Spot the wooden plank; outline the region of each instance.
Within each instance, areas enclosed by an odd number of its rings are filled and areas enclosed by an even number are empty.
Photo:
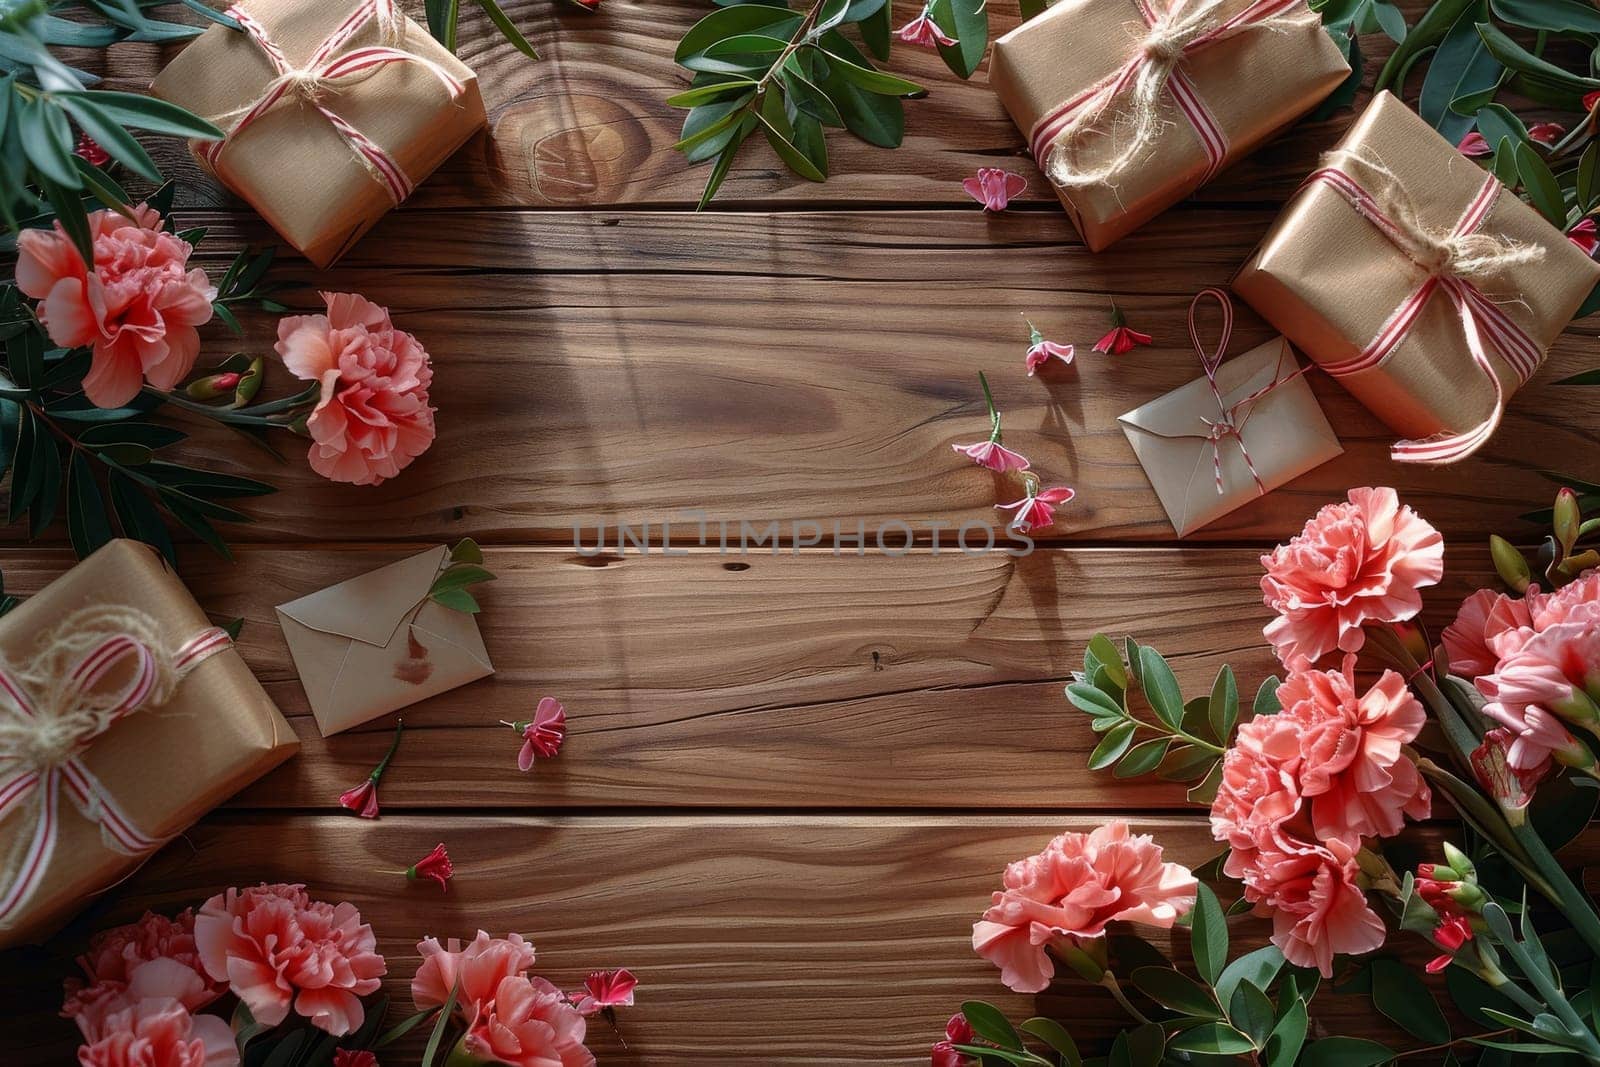
[[[1183,787],[1150,779],[1123,781],[1084,768],[1096,738],[1061,693],[1094,630],[1131,634],[1167,653],[1188,693],[1206,693],[1224,661],[1236,667],[1246,702],[1275,665],[1263,641],[1256,553],[1237,550],[1042,551],[1026,559],[921,552],[902,558],[834,556],[824,552],[736,557],[705,553],[584,559],[556,550],[496,549],[487,556],[499,580],[482,588],[482,629],[498,675],[405,710],[408,735],[381,787],[386,809],[529,809],[647,807],[1169,810],[1184,807]],[[393,716],[327,739],[319,737],[270,606],[400,557],[402,550],[250,548],[231,566],[198,551],[185,556],[181,574],[216,617],[244,617],[241,652],[304,739],[300,756],[242,794],[236,805],[327,810],[376,763],[391,739]],[[568,707],[570,734],[561,756],[525,776],[514,768],[519,740],[498,721],[525,718],[543,694],[557,695]],[[1449,582],[1430,598],[1436,625],[1448,621],[1461,594],[1487,580],[1481,552],[1451,549]],[[64,553],[0,556],[9,590],[34,590],[68,563]]]
[[[317,286],[356,290],[392,307],[399,323],[419,334],[435,356],[439,438],[432,450],[398,478],[374,490],[330,484],[311,471],[286,436],[287,464],[275,466],[227,432],[204,426],[193,455],[264,474],[284,491],[243,505],[261,521],[231,536],[269,541],[477,538],[486,542],[573,544],[576,525],[594,545],[597,524],[674,525],[677,539],[696,537],[688,514],[701,509],[711,522],[781,523],[785,539],[887,527],[903,521],[926,539],[935,524],[1003,523],[994,503],[1015,498],[1015,489],[950,450],[988,432],[976,372],[987,368],[1006,418],[1007,442],[1031,457],[1048,484],[1069,483],[1081,491],[1049,536],[1084,542],[1170,542],[1173,532],[1126,440],[1116,416],[1199,375],[1185,329],[1186,306],[1199,287],[1224,284],[1273,217],[1269,211],[1176,210],[1102,257],[1075,255],[1065,218],[1052,212],[986,218],[974,212],[825,213],[788,216],[489,212],[428,216],[420,229],[389,219],[333,279],[287,264],[288,303],[311,310]],[[1537,470],[1552,463],[1575,473],[1600,469],[1600,392],[1551,384],[1600,360],[1591,327],[1573,327],[1556,345],[1546,368],[1512,403],[1500,434],[1472,461],[1444,469],[1395,466],[1386,457],[1394,436],[1332,381],[1313,382],[1347,454],[1198,532],[1197,539],[1264,542],[1291,535],[1314,509],[1354,484],[1393,484],[1452,537],[1519,528],[1515,517],[1552,492]],[[1026,314],[1052,337],[1081,345],[1076,366],[1025,377]],[[1117,359],[1090,352],[1113,301],[1158,342]],[[249,315],[244,349],[269,353],[276,321]],[[1246,311],[1235,334],[1235,353],[1269,338],[1271,331]],[[240,344],[217,325],[206,347],[218,356]],[[247,233],[222,227],[208,265]],[[266,396],[291,388],[279,373]]]
[[[91,930],[155,909],[171,913],[225,887],[264,880],[306,882],[320,898],[353,901],[377,932],[398,1014],[410,1010],[409,980],[419,960],[413,945],[423,935],[470,937],[476,929],[523,932],[539,950],[536,972],[571,987],[592,967],[629,965],[642,979],[637,1005],[622,1016],[628,1052],[597,1022],[593,1044],[603,1064],[662,1065],[737,1063],[836,1065],[920,1062],[950,1014],[967,998],[991,999],[1018,1019],[1037,1010],[1068,1020],[1082,1040],[1099,1041],[1123,1018],[1105,992],[1069,976],[1039,998],[1008,994],[993,968],[970,951],[970,930],[1008,861],[1037,850],[1062,829],[1089,829],[1097,820],[1056,816],[719,816],[514,818],[388,816],[372,824],[334,818],[210,817],[41,951],[0,958],[0,980],[12,1022],[0,1034],[5,1063],[21,1067],[60,1063],[71,1055],[71,1025],[55,1018],[58,985]],[[1375,1017],[1365,997],[1327,994],[1316,1001],[1314,1034],[1359,1032],[1415,1046]],[[1195,865],[1215,852],[1202,819],[1139,819],[1135,828],[1155,834],[1173,859]],[[445,896],[431,886],[407,886],[396,873],[443,839],[459,872]],[[1261,924],[1236,919],[1234,937],[1241,947],[1262,941]],[[413,1063],[422,1039],[419,1034],[384,1062]],[[1396,947],[1420,947],[1401,934]]]
[[[674,149],[684,113],[666,105],[665,99],[688,85],[688,73],[671,60],[677,40],[711,8],[701,0],[609,0],[595,17],[537,0],[511,0],[502,6],[545,54],[543,62],[530,62],[499,40],[476,7],[462,10],[461,57],[479,73],[492,132],[473,139],[420,188],[407,207],[582,207],[608,205],[646,208],[695,205],[706,179],[707,165],[690,167]],[[875,148],[840,130],[828,136],[832,178],[815,184],[790,173],[764,143],[752,142],[724,182],[719,207],[968,203],[959,183],[981,166],[1006,166],[1029,176],[1024,202],[1050,203],[1054,196],[1027,155],[1024,140],[987,85],[987,62],[969,82],[956,77],[931,53],[896,41],[888,68],[927,87],[927,97],[906,103],[905,143],[897,151]],[[1201,196],[1218,203],[1283,200],[1353,118],[1348,109],[1324,121],[1303,123],[1264,150],[1221,175]],[[112,86],[141,91],[177,48],[120,47],[109,71]],[[181,150],[165,142],[157,149],[164,171],[180,178],[192,203],[224,204],[228,196],[205,179]],[[1393,46],[1376,34],[1362,40],[1368,55],[1368,83]],[[1016,0],[990,6],[994,37],[1018,22]],[[1411,21],[1427,6],[1420,0],[1399,4]]]

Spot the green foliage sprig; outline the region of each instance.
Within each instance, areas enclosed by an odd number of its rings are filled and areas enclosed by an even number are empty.
[[[497,576],[483,567],[484,559],[481,549],[472,538],[464,538],[451,549],[448,563],[434,580],[427,595],[429,599],[445,607],[475,615],[481,611],[478,601],[466,587],[494,580]]]
[[[888,57],[892,32],[889,0],[818,0],[803,10],[792,10],[784,0],[718,6],[687,32],[675,51],[675,61],[693,72],[691,88],[668,99],[673,106],[688,109],[677,148],[692,162],[715,160],[698,206],[703,209],[717,193],[743,143],[759,129],[788,168],[811,181],[824,181],[830,172],[824,128],[844,128],[868,143],[892,149],[901,143],[904,127],[903,98],[922,94],[921,86],[878,69],[862,47],[880,62]],[[976,0],[933,0],[933,11],[951,10],[949,26],[941,25],[958,43],[939,50],[952,69],[965,78],[975,69],[987,44],[987,15]],[[845,33],[849,28],[861,47]]]

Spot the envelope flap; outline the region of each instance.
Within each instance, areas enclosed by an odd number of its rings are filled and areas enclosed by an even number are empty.
[[[446,557],[447,549],[441,544],[435,548],[318,591],[278,607],[279,611],[309,628],[380,647],[387,645],[408,613],[424,600]]]
[[[1193,435],[1204,436],[1209,432],[1204,419],[1216,420],[1222,411],[1204,375],[1118,417],[1120,422],[1149,433],[1170,437]],[[1287,342],[1280,337],[1222,363],[1217,370],[1218,385],[1223,395],[1223,405],[1231,405],[1272,382],[1282,360],[1282,373],[1289,374],[1295,369],[1294,357],[1283,349]]]

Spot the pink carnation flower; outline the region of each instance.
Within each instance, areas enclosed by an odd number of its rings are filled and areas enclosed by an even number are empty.
[[[292,1009],[329,1034],[343,1036],[360,1027],[365,1017],[360,998],[376,991],[387,969],[370,926],[362,922],[359,911],[350,903],[330,904],[309,899],[302,885],[264,884],[254,888],[230,889],[206,901],[195,922],[195,936],[205,968],[213,978],[225,979],[256,1020],[271,1026],[282,1022]]]
[[[1475,678],[1493,671],[1499,660],[1498,656],[1489,646],[1489,641],[1505,631],[1532,627],[1532,622],[1525,600],[1488,589],[1480,589],[1464,600],[1454,621],[1441,634],[1451,673],[1466,678]]]
[[[193,970],[171,959],[159,958],[134,965],[128,973],[126,987],[118,994],[84,1005],[74,1018],[85,1041],[78,1051],[79,1067],[237,1067],[240,1061],[231,1030],[223,1019],[211,1015],[193,1015],[185,1004],[205,982]]]
[[[1369,622],[1393,623],[1413,618],[1422,608],[1420,589],[1437,583],[1443,572],[1443,540],[1440,533],[1407,506],[1401,506],[1393,488],[1359,488],[1348,491],[1348,502],[1325,506],[1306,523],[1301,533],[1261,559],[1267,573],[1260,582],[1266,605],[1279,614],[1263,631],[1285,666],[1293,670],[1301,659],[1313,664],[1331,652],[1358,652],[1364,642],[1363,626]]]
[[[1251,861],[1259,847],[1271,847],[1281,827],[1297,819],[1303,809],[1303,798],[1293,770],[1299,747],[1296,727],[1290,721],[1277,715],[1262,715],[1241,724],[1222,761],[1222,774],[1209,816],[1214,839],[1230,845],[1229,873],[1237,877],[1237,868]]]
[[[895,36],[904,42],[931,48],[941,45],[948,46],[956,44],[956,40],[945,34],[931,18],[929,12],[926,8],[918,16],[895,31]]]
[[[512,1067],[592,1067],[595,1058],[584,1045],[586,1020],[558,989],[545,980],[525,974],[536,958],[533,947],[517,934],[495,939],[480,929],[474,941],[465,945],[453,939],[443,946],[434,938],[426,938],[417,946],[424,959],[412,981],[412,997],[419,1010],[444,1005],[453,989],[458,989],[456,1013],[467,1029],[460,1045],[471,1057]]]
[[[1026,189],[1027,181],[1022,175],[999,168],[981,167],[974,176],[963,179],[962,188],[988,212],[1000,212],[1007,208],[1011,199],[1021,194]]]
[[[1118,819],[1089,833],[1065,832],[1052,840],[1043,852],[1008,865],[1003,878],[1003,890],[993,894],[992,904],[974,926],[972,940],[976,952],[1001,968],[1001,982],[1017,992],[1042,992],[1055,971],[1046,947],[1062,939],[1100,937],[1110,921],[1131,921],[1167,930],[1193,906],[1197,882],[1187,868],[1162,860],[1162,849],[1147,835],[1132,836],[1126,823]]]
[[[279,324],[276,348],[288,369],[301,379],[320,381],[321,393],[307,426],[313,442],[308,455],[311,467],[330,480],[373,486],[396,475],[429,447],[435,436],[434,409],[428,405],[432,371],[429,356],[414,336],[393,326],[388,311],[356,294],[323,293],[327,314],[285,317]]]
[[[1357,844],[1335,836],[1321,845],[1284,839],[1283,847],[1263,849],[1241,873],[1245,898],[1257,905],[1256,913],[1270,915],[1274,924],[1271,939],[1291,964],[1317,968],[1324,978],[1331,978],[1333,955],[1366,953],[1382,946],[1386,930],[1380,917],[1372,910],[1358,882]]]
[[[1027,469],[1030,464],[1027,458],[1016,452],[1006,448],[996,441],[989,440],[966,445],[957,444],[952,446],[954,450],[967,456],[979,465],[991,470],[1002,473]]]
[[[1075,490],[1069,487],[1051,487],[1028,493],[1024,498],[1013,502],[996,505],[997,509],[1015,509],[1015,513],[1009,524],[1010,529],[1026,534],[1035,529],[1048,528],[1055,523],[1055,508],[1075,499]]]
[[[58,221],[51,230],[27,229],[18,236],[17,285],[23,293],[40,301],[38,315],[53,343],[66,348],[93,346],[92,366],[83,381],[85,395],[98,407],[117,408],[134,399],[145,381],[159,390],[171,390],[190,372],[199,352],[198,326],[211,320],[216,292],[202,269],[186,269],[192,245],[161,229],[161,215],[143,203],[130,211],[132,219],[112,210],[97,210],[87,216],[95,261],[89,270]]]
[[[1304,671],[1292,673],[1276,693],[1284,708],[1278,717],[1297,740],[1297,776],[1300,795],[1310,799],[1313,828],[1318,838],[1338,836],[1392,836],[1400,832],[1406,817],[1422,820],[1430,815],[1430,791],[1403,747],[1414,739],[1425,722],[1425,712],[1398,673],[1386,669],[1372,687],[1358,696],[1354,681],[1354,664],[1351,656],[1342,671]]]
[[[194,937],[194,912],[186,910],[173,919],[147,911],[137,922],[100,931],[91,937],[87,951],[76,960],[88,980],[68,979],[62,1013],[66,1017],[75,1017],[88,1005],[127,989],[133,969],[146,962],[161,959],[172,961],[189,970],[197,980],[197,984],[186,983],[174,993],[188,1010],[197,1010],[212,1002],[225,991],[225,986],[212,981],[206,973],[198,954]]]

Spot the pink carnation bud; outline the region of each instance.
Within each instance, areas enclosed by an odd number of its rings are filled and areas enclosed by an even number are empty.
[[[453,866],[443,843],[439,843],[429,854],[406,870],[407,879],[414,882],[424,878],[435,880],[442,890],[447,890],[447,883],[453,875]]]
[[[980,168],[975,176],[963,179],[962,188],[988,212],[999,212],[1005,210],[1011,199],[1019,195],[1026,189],[1027,181],[1023,176],[1000,168]]]

